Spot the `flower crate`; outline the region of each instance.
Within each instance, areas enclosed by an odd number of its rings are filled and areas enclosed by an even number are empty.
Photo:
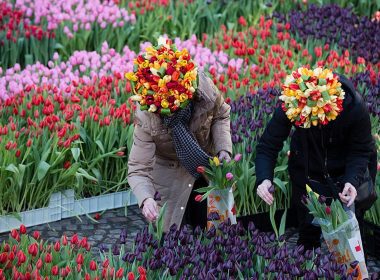
[[[363,236],[364,250],[366,254],[376,257],[380,256],[380,226],[364,220],[363,225]]]
[[[11,230],[15,228],[19,228],[22,223],[27,227],[33,226],[45,223],[56,221],[61,219],[61,198],[62,194],[59,192],[57,193],[53,193],[51,196],[48,207],[36,209],[31,210],[22,212],[18,214],[12,215],[0,216],[0,233],[6,232]]]
[[[62,218],[72,217],[74,216],[97,212],[106,210],[113,209],[136,204],[137,200],[130,190],[119,192],[106,194],[98,196],[75,200],[74,197],[74,190],[68,190],[63,193],[64,199],[62,205]]]
[[[273,230],[270,219],[269,212],[262,212],[264,213],[259,213],[251,215],[243,216],[238,217],[237,220],[241,222],[245,228],[247,228],[250,221],[251,222],[252,221],[257,229],[264,232],[268,232],[273,231]],[[286,223],[286,228],[297,227],[298,225],[296,210],[293,208],[289,208],[287,212]],[[281,209],[276,211],[275,216],[275,220],[277,225],[279,226],[284,211],[285,210]]]
[[[7,232],[15,228],[19,228],[21,224],[23,224],[28,227],[61,220],[61,219],[80,215],[102,211],[109,209],[113,209],[137,204],[137,200],[130,190],[108,194],[82,199],[75,200],[74,195],[74,190],[70,189],[62,192],[53,193],[50,199],[48,207],[30,210],[13,215],[0,216],[0,233]]]

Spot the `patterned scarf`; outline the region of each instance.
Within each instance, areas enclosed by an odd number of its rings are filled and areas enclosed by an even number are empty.
[[[172,130],[172,136],[175,150],[178,158],[181,164],[191,175],[197,179],[201,176],[197,171],[197,167],[202,166],[208,166],[210,157],[202,149],[199,145],[197,141],[190,132],[188,124],[192,115],[193,105],[191,101],[187,107],[178,111],[171,116],[164,116],[163,121],[166,126]]]

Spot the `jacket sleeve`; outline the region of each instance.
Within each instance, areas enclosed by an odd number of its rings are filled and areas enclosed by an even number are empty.
[[[230,106],[224,102],[224,98],[219,93],[216,100],[214,117],[212,121],[211,127],[211,131],[213,138],[213,142],[216,154],[223,150],[227,152],[232,156],[232,143],[230,125]]]
[[[372,143],[371,126],[370,117],[367,109],[364,103],[360,101],[360,105],[357,105],[354,110],[351,114],[352,118],[351,119],[350,132],[349,136],[346,160],[345,175],[345,183],[347,182],[351,183],[354,187],[358,187],[361,182],[368,167],[370,157],[372,149]]]
[[[256,176],[256,180],[257,184],[259,184],[266,179],[273,181],[274,174],[274,170],[279,152],[281,151],[284,142],[289,135],[292,126],[290,121],[287,117],[284,111],[280,107],[276,109],[274,114],[272,118],[269,122],[260,140],[256,147],[256,157],[255,164]]]
[[[128,182],[137,199],[140,208],[145,199],[150,198],[154,198],[155,190],[153,182],[152,172],[155,161],[155,151],[156,147],[151,135],[146,131],[148,130],[147,125],[143,123],[138,116],[139,114],[137,111],[135,118],[136,123],[134,131],[132,148],[131,149],[128,162]]]

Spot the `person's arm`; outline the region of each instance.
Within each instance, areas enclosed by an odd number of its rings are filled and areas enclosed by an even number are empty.
[[[345,183],[349,183],[356,188],[358,187],[368,167],[372,144],[371,126],[370,117],[367,108],[362,102],[359,106],[358,104],[351,114],[352,117],[350,121],[351,121],[350,129],[348,146],[347,151],[344,181]]]
[[[133,136],[134,138],[133,144],[130,153],[128,163],[128,182],[137,199],[139,206],[142,207],[144,201],[150,198],[154,199],[155,189],[153,183],[152,172],[155,160],[155,153],[156,147],[151,135],[147,131],[148,128],[145,128],[141,119],[138,115],[142,112],[136,112],[135,119],[136,123]]]
[[[274,170],[279,152],[280,152],[283,147],[283,144],[289,135],[291,128],[291,123],[284,112],[281,107],[276,109],[274,114],[272,118],[269,122],[265,130],[256,147],[256,158],[255,162],[256,178],[257,185],[259,185],[265,180],[273,181],[274,174]]]
[[[211,126],[211,132],[213,136],[213,143],[215,148],[215,152],[219,155],[223,155],[223,152],[228,153],[231,157],[232,153],[232,143],[230,127],[230,106],[224,102],[224,98],[218,93],[216,101],[215,111]],[[226,158],[229,155],[224,155],[224,159],[228,160]]]

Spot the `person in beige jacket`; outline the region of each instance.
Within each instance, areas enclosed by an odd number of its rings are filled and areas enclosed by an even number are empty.
[[[207,182],[203,179],[193,175],[180,162],[174,147],[171,127],[164,124],[163,119],[153,113],[137,109],[135,116],[134,140],[128,161],[128,182],[137,199],[143,214],[150,223],[157,218],[160,207],[166,202],[166,212],[164,218],[164,230],[167,231],[173,224],[180,226],[185,223],[205,227],[207,220],[207,208],[206,201],[199,203],[194,200],[197,188],[207,186]],[[230,108],[211,80],[205,73],[200,71],[198,75],[199,83],[193,101],[193,108],[190,120],[187,126],[200,148],[207,154],[211,156],[219,156],[220,160],[229,160],[232,153],[232,144],[230,130]],[[161,199],[155,199],[158,193]]]

